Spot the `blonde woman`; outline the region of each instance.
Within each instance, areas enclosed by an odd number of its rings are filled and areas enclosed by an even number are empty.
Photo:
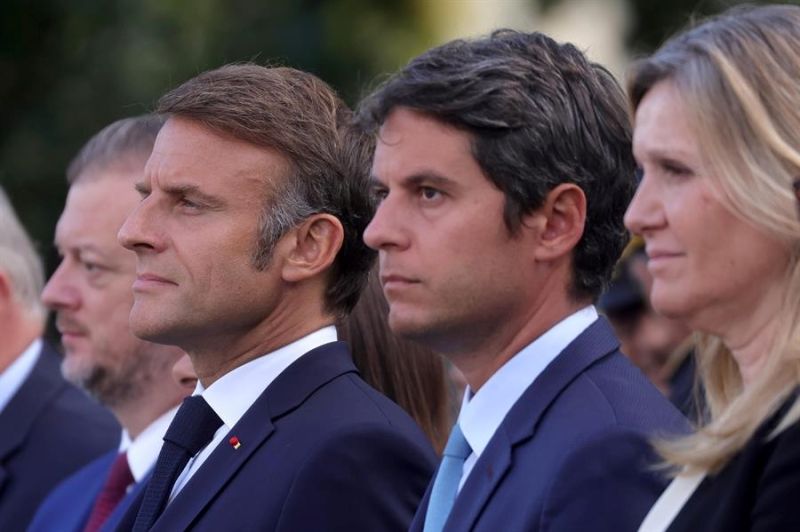
[[[651,302],[661,314],[683,320],[702,335],[697,357],[711,419],[690,437],[657,443],[657,449],[679,474],[646,517],[640,531],[800,530],[800,404],[797,397],[800,380],[800,227],[791,183],[800,176],[800,7],[787,5],[732,10],[669,40],[656,54],[636,64],[629,81],[629,94],[635,114],[634,153],[643,174],[641,185],[626,215],[626,226],[644,237],[653,279]]]

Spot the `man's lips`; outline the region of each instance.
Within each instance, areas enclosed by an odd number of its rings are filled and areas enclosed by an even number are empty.
[[[415,284],[419,282],[418,280],[395,274],[389,274],[380,276],[381,284],[385,287],[388,285],[402,285]]]
[[[137,274],[136,279],[133,284],[133,289],[134,291],[160,287],[171,285],[176,287],[176,283],[158,275],[150,273]]]
[[[389,274],[387,275],[381,275],[380,280],[383,288],[384,294],[387,298],[391,298],[391,294],[393,293],[397,294],[398,292],[403,291],[421,282],[419,280],[396,274]]]
[[[56,327],[62,337],[62,340],[69,340],[81,337],[84,337],[88,335],[87,329],[75,321],[69,318],[57,317],[56,322]]]

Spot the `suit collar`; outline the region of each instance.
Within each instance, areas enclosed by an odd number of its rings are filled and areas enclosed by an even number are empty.
[[[470,399],[470,391],[465,391],[464,398],[458,421],[464,435],[475,455],[480,456],[513,406],[550,363],[597,320],[598,315],[593,305],[588,305],[562,319],[504,363],[483,385]]]
[[[153,530],[186,530],[195,518],[247,461],[256,449],[274,433],[274,422],[300,405],[320,387],[343,374],[356,371],[346,345],[342,341],[319,346],[301,357],[276,378],[249,409],[229,433],[242,443],[238,450],[229,445],[227,435],[170,504],[156,523]],[[138,503],[134,507],[138,511]]]
[[[0,432],[3,436],[0,440],[0,488],[6,477],[6,473],[2,465],[6,458],[23,445],[40,413],[62,389],[66,384],[61,377],[59,363],[59,355],[44,342],[39,358],[28,377],[0,414]]]
[[[228,428],[234,427],[250,407],[270,384],[289,367],[300,358],[320,346],[335,342],[337,338],[335,326],[328,326],[317,330],[264,355],[258,357],[230,371],[218,379],[205,390],[199,382],[196,392],[201,392],[203,397]]]
[[[445,529],[464,530],[472,529],[475,521],[512,463],[514,446],[533,437],[543,415],[564,389],[593,364],[617,349],[619,344],[608,322],[601,317],[565,348],[553,362],[544,370],[539,378],[525,391],[509,412],[472,470],[457,498]]]

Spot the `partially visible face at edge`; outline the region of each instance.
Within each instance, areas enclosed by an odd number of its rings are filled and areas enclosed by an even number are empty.
[[[138,203],[138,196],[132,185],[141,174],[128,170],[88,169],[109,174],[95,179],[78,180],[69,190],[65,208],[57,224],[55,242],[63,259],[45,287],[42,297],[44,303],[56,312],[56,326],[61,333],[65,354],[61,369],[65,378],[87,390],[106,406],[114,406],[140,395],[156,373],[167,371],[177,355],[177,350],[143,341],[132,335],[128,323],[128,317],[133,300],[131,286],[135,277],[135,257],[117,243],[116,234],[125,217]]]

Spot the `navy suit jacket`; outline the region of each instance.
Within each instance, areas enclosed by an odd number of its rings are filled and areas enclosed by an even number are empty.
[[[82,532],[88,521],[95,502],[105,482],[118,451],[114,450],[103,455],[84,467],[57,486],[48,496],[39,508],[27,532],[51,532],[55,530],[62,532]],[[130,491],[120,502],[101,528],[104,531],[112,531],[118,524],[132,502],[138,496],[146,479],[132,487]]]
[[[685,432],[688,428],[685,419],[618,350],[618,343],[605,319],[600,318],[572,342],[542,373],[513,406],[476,463],[458,495],[444,529],[448,531],[597,531],[619,532],[634,531],[666,485],[666,479],[647,470],[654,458],[647,437],[662,433]],[[412,531],[422,531],[430,493],[429,488],[411,526]]]
[[[25,530],[40,503],[56,484],[93,459],[117,445],[121,429],[112,415],[85,394],[64,380],[60,372],[60,356],[45,343],[40,357],[27,379],[0,414],[0,530],[13,532]]]
[[[406,531],[437,462],[430,445],[421,431],[400,407],[370,387],[358,376],[345,343],[337,342],[318,347],[301,357],[273,381],[170,503],[153,527],[154,531],[177,531],[264,530],[293,532],[311,530],[342,531]],[[129,510],[118,530],[131,530],[141,501],[141,496]],[[227,440],[235,435],[241,444],[237,450]]]

